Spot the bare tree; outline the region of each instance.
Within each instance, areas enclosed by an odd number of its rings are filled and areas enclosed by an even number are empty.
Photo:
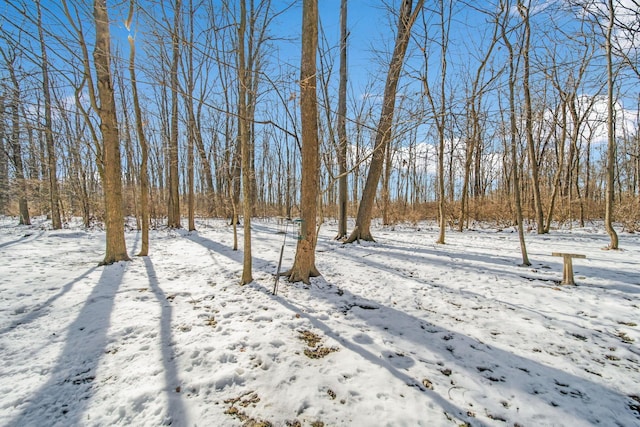
[[[637,42],[640,35],[640,19],[638,11],[640,10],[640,0],[629,0],[625,1],[619,0],[614,4],[618,12],[614,14],[615,23],[614,27],[620,34],[615,37],[617,42],[613,52],[618,57],[619,57],[626,68],[630,69],[637,79],[640,79],[640,47]]]
[[[438,208],[439,236],[435,243],[441,244],[445,244],[446,217],[445,206],[446,202],[445,191],[444,154],[447,125],[446,121],[447,109],[446,81],[447,73],[447,60],[449,40],[449,33],[451,25],[451,17],[452,3],[449,1],[447,9],[443,0],[438,0],[438,9],[440,32],[440,51],[441,69],[439,89],[440,95],[439,106],[435,101],[429,84],[427,68],[428,67],[427,46],[423,46],[423,53],[425,56],[425,72],[423,78],[423,86],[425,94],[429,102],[433,114],[438,137],[438,171],[437,175],[438,189]]]
[[[9,147],[5,143],[6,134],[4,118],[5,114],[5,94],[0,92],[0,213],[6,215],[9,201]]]
[[[340,240],[347,236],[348,194],[347,157],[347,135],[346,124],[347,102],[347,40],[348,36],[347,25],[347,0],[341,0],[340,15],[340,56],[337,122],[338,148],[337,154],[339,179],[338,182],[338,200],[339,208],[338,231],[336,239]]]
[[[58,229],[62,228],[60,213],[60,206],[57,176],[57,162],[53,136],[50,87],[49,76],[49,66],[42,22],[42,16],[40,0],[37,0],[36,4],[37,8],[37,19],[38,33],[41,51],[42,86],[44,98],[44,106],[45,124],[44,128],[46,144],[48,173],[50,194],[50,204],[52,225],[53,229]]]
[[[521,198],[521,193],[519,173],[518,150],[518,133],[515,100],[515,96],[517,76],[517,61],[514,48],[509,38],[509,33],[508,24],[511,5],[509,0],[501,0],[500,9],[504,16],[502,19],[501,30],[502,39],[507,49],[509,62],[508,68],[509,70],[508,85],[509,95],[509,125],[508,130],[509,144],[504,144],[510,148],[512,192],[522,258],[522,265],[527,266],[531,265],[528,256],[524,234],[524,229]]]
[[[181,228],[179,185],[179,173],[178,126],[179,114],[178,107],[179,93],[178,66],[180,59],[180,44],[181,18],[182,0],[175,0],[173,13],[174,17],[173,25],[171,29],[171,35],[172,53],[170,73],[171,105],[171,113],[169,134],[168,161],[169,165],[168,186],[168,226],[172,228]]]
[[[374,241],[370,229],[374,201],[383,167],[386,152],[389,148],[391,137],[397,87],[411,33],[411,29],[424,4],[424,0],[418,0],[416,6],[412,9],[412,0],[403,0],[400,7],[397,32],[394,49],[391,59],[386,80],[382,105],[382,109],[375,136],[374,152],[371,161],[367,178],[358,210],[355,227],[347,239],[346,243],[362,240]]]
[[[96,74],[99,103],[98,114],[100,118],[100,128],[102,135],[104,147],[104,155],[103,159],[104,177],[105,225],[106,231],[106,253],[102,264],[111,264],[115,262],[130,260],[127,253],[124,235],[124,225],[122,207],[121,163],[116,109],[111,71],[111,57],[109,21],[106,0],[94,0],[94,16],[96,31],[96,40],[93,54]]]
[[[200,176],[206,201],[205,206],[208,214],[214,214],[216,206],[215,199],[215,190],[212,171],[212,167],[208,154],[208,149],[217,154],[215,149],[218,141],[217,137],[213,138],[212,147],[206,147],[205,143],[203,123],[203,109],[211,93],[216,89],[212,67],[215,59],[212,51],[214,47],[212,41],[215,31],[198,31],[197,23],[201,22],[196,12],[206,4],[200,1],[189,0],[186,34],[186,64],[182,67],[185,75],[184,103],[187,125],[188,146],[187,151],[187,173],[189,182],[187,186],[189,190],[188,196],[190,229],[195,228],[195,224],[192,225],[196,201],[192,189],[194,185],[195,160],[193,151],[195,148],[200,164]],[[213,126],[215,136],[217,129]],[[217,190],[222,191],[222,185]],[[207,9],[209,14],[214,12]]]
[[[522,0],[518,0],[517,7],[520,15],[523,21],[524,27],[523,44],[521,48],[521,54],[523,61],[523,79],[522,77],[524,99],[525,131],[529,156],[529,162],[531,170],[531,180],[534,199],[535,216],[537,225],[537,231],[539,235],[545,233],[543,208],[540,191],[538,159],[536,147],[534,140],[533,128],[532,105],[530,91],[530,62],[529,58],[531,33],[530,26],[530,8]]]
[[[500,38],[499,31],[499,16],[493,16],[491,12],[479,11],[486,14],[493,25],[488,45],[486,49],[481,57],[471,83],[471,89],[467,103],[468,126],[470,130],[466,143],[463,184],[462,183],[461,195],[460,212],[458,220],[458,231],[462,231],[465,223],[468,219],[469,215],[469,192],[468,190],[471,172],[471,168],[475,153],[476,165],[480,164],[482,137],[481,120],[480,116],[483,97],[488,88],[488,85],[496,78],[494,74],[490,75],[488,81],[485,81],[485,71],[489,63],[494,49],[498,43]],[[476,191],[474,191],[474,196],[479,197],[479,171],[476,167]]]
[[[137,256],[148,256],[149,250],[149,188],[148,165],[148,145],[145,133],[142,114],[139,100],[135,64],[135,60],[136,52],[134,39],[130,34],[128,38],[130,50],[129,65],[129,70],[136,126],[136,131],[140,147],[141,154],[140,175],[140,190],[141,194],[140,203],[141,222],[142,236],[141,249]],[[131,0],[130,4],[129,14],[126,23],[129,30],[133,16],[135,0]]]
[[[9,73],[9,78],[13,87],[12,87],[9,105],[11,109],[11,127],[10,140],[11,154],[10,158],[13,164],[15,171],[16,179],[18,186],[19,214],[19,225],[31,225],[27,195],[28,189],[23,161],[21,141],[20,107],[21,101],[21,91],[15,67],[16,55],[16,51],[15,46],[10,46],[7,50],[0,47],[0,52]]]
[[[250,141],[248,115],[249,115],[248,96],[249,89],[248,84],[249,83],[247,66],[245,54],[245,33],[247,29],[246,16],[247,18],[246,0],[240,0],[240,18],[238,28],[238,58],[237,62],[238,66],[238,137],[241,153],[242,184],[243,200],[243,218],[244,222],[243,227],[244,231],[243,240],[244,251],[243,258],[243,269],[241,281],[243,285],[253,281],[252,273],[251,228],[252,201],[251,168],[250,162],[252,159],[251,151],[252,146]]]
[[[239,216],[241,189],[241,152],[240,139],[233,135],[236,131],[234,125],[238,124],[238,113],[234,95],[237,90],[237,71],[230,65],[236,60],[237,42],[234,37],[237,37],[237,28],[238,20],[234,21],[228,2],[224,1],[220,6],[224,13],[211,11],[210,15],[219,19],[214,23],[216,30],[212,32],[212,43],[220,88],[221,117],[216,121],[219,128],[212,131],[214,144],[214,161],[216,172],[216,180],[222,203],[226,208],[224,213],[230,220],[233,230],[233,251],[238,250],[237,226],[239,222]],[[222,143],[218,143],[218,131],[221,135]]]
[[[551,66],[546,68],[545,73],[555,88],[560,100],[559,113],[554,114],[554,127],[560,128],[560,135],[556,137],[557,169],[553,177],[552,192],[547,208],[547,216],[545,224],[545,233],[549,232],[554,215],[554,211],[563,179],[565,189],[564,193],[569,195],[569,206],[571,206],[572,189],[575,185],[581,207],[580,222],[584,224],[583,198],[580,192],[579,183],[579,166],[580,152],[579,143],[583,135],[583,130],[593,111],[597,96],[583,97],[580,101],[579,91],[585,78],[596,48],[593,42],[593,29],[584,28],[584,21],[580,31],[577,35],[568,35],[567,42],[576,42],[569,51],[578,55],[577,62],[561,55],[553,49],[548,55],[551,59]],[[565,160],[565,141],[569,140],[568,158]],[[564,68],[566,75],[562,73]]]
[[[194,165],[194,141],[201,137],[200,130],[197,126],[193,106],[193,99],[195,83],[194,78],[194,57],[195,43],[194,34],[195,8],[192,0],[188,0],[188,27],[186,31],[186,65],[185,67],[186,81],[184,93],[184,104],[187,111],[187,189],[188,231],[195,231],[195,222]]]
[[[608,19],[606,28],[605,45],[607,76],[607,149],[605,213],[605,228],[610,238],[609,249],[618,249],[618,236],[613,226],[613,215],[615,175],[616,151],[614,112],[615,107],[614,90],[614,69],[613,60],[612,35],[615,22],[614,0],[607,0],[608,14]]]
[[[319,181],[319,150],[318,129],[316,59],[318,40],[318,0],[303,0],[302,32],[302,46],[300,76],[300,105],[302,129],[302,170],[301,199],[301,217],[300,232],[293,266],[288,272],[284,273],[293,282],[302,281],[309,284],[311,277],[320,276],[315,264],[315,250],[317,239],[317,200],[320,188]]]

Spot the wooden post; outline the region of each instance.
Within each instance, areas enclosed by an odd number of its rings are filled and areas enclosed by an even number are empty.
[[[566,285],[575,285],[573,274],[573,270],[572,261],[573,258],[578,258],[583,259],[587,257],[583,254],[579,254],[563,253],[555,252],[551,254],[554,256],[563,257],[563,279],[561,284]]]

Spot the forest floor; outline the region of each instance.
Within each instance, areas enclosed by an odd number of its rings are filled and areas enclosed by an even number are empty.
[[[243,251],[232,251],[232,229],[221,220],[198,220],[197,231],[152,230],[149,257],[98,267],[103,256],[105,232],[72,224],[62,230],[51,230],[49,222],[37,217],[32,227],[18,226],[15,218],[0,218],[0,424],[10,426],[341,426],[638,426],[640,417],[640,235],[620,233],[620,251],[603,250],[609,242],[599,223],[583,228],[553,230],[549,235],[526,234],[532,267],[522,267],[517,233],[512,229],[499,230],[486,224],[462,233],[447,231],[447,245],[436,245],[437,229],[432,223],[372,228],[378,242],[346,245],[334,241],[336,223],[323,224],[317,249],[317,265],[323,276],[312,280],[311,286],[280,280],[278,296],[273,296],[274,274],[285,235],[275,219],[253,221],[254,283],[239,287]],[[587,257],[573,261],[577,286],[560,285],[563,261],[551,252],[581,253]],[[289,226],[284,252],[283,269],[291,266],[296,242]],[[130,255],[140,249],[140,234],[132,229],[125,234]]]

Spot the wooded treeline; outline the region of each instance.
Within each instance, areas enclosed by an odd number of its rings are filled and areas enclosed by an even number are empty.
[[[445,229],[465,230],[476,221],[495,221],[504,226],[519,223],[545,234],[556,221],[619,220],[629,231],[640,227],[640,162],[638,36],[640,3],[636,0],[578,0],[551,2],[520,0],[477,2],[450,0],[383,2],[389,28],[380,30],[379,43],[363,46],[371,59],[367,70],[349,68],[347,58],[352,54],[354,34],[346,14],[352,3],[321,2],[317,47],[315,106],[319,139],[317,216],[340,218],[339,238],[347,237],[345,216],[358,218],[350,240],[371,238],[366,221],[380,216],[385,224],[424,219],[438,220],[443,244]],[[250,216],[300,216],[301,183],[311,171],[302,167],[303,136],[300,65],[302,2],[267,0],[180,0],[82,1],[4,0],[0,40],[0,214],[17,215],[27,225],[31,215],[48,215],[57,229],[72,216],[81,216],[88,228],[94,221],[123,223],[122,216],[136,216],[137,224],[195,228],[195,216],[227,217],[233,225]],[[245,220],[245,250],[250,243],[250,222]]]

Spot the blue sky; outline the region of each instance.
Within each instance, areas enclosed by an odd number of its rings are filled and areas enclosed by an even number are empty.
[[[348,52],[349,78],[352,89],[349,96],[362,97],[368,89],[374,98],[380,95],[386,73],[385,64],[379,60],[381,52],[391,52],[396,23],[383,1],[349,0],[348,26],[350,31]],[[489,26],[485,24],[486,17],[457,1],[452,22],[449,54],[448,89],[460,95],[464,82],[477,65],[478,54],[482,52]],[[289,64],[292,70],[298,69],[299,61],[302,2],[297,0],[276,20],[270,30],[273,36],[281,39],[272,43],[275,56],[270,59],[271,67],[282,63]],[[338,57],[340,0],[319,0],[321,24],[327,39],[327,46],[332,49],[336,61]],[[126,36],[130,33],[123,27],[128,10],[128,1],[109,1],[114,47],[126,57],[128,50]],[[546,40],[554,41],[553,36],[542,33],[550,28],[549,19],[557,19],[562,15],[549,15],[544,12],[533,20],[533,44],[542,44]],[[403,82],[415,84],[416,74],[422,72],[423,63],[420,55],[411,59],[411,47],[408,62],[405,69],[413,73],[412,78],[405,78]],[[436,43],[432,42],[430,56],[430,78],[435,82],[439,77],[439,52]],[[83,0],[69,0],[70,5],[76,3],[85,7],[85,31],[91,31],[90,2]],[[57,21],[48,17],[46,26],[54,31],[66,31],[64,17],[57,13]],[[136,34],[138,50],[138,62],[142,64],[144,52],[141,48],[145,42],[144,28]],[[273,10],[282,10],[292,4],[292,0],[273,0],[272,5]],[[42,0],[43,7],[60,11],[60,0]],[[436,39],[440,36],[432,18],[429,29],[429,36]],[[533,4],[548,6],[559,3],[551,0],[533,0]],[[413,29],[419,38],[424,33],[420,20]],[[623,91],[633,101],[637,100],[637,90]],[[19,19],[15,19],[15,13],[4,13],[5,17],[20,25]],[[12,7],[7,4],[0,6],[0,12],[11,11]],[[368,81],[377,82],[373,89],[365,88]],[[497,58],[504,57],[504,49],[495,51]],[[332,84],[337,85],[337,61]],[[564,29],[573,24],[567,21],[559,24]],[[400,0],[388,0],[394,8]],[[626,108],[637,108],[636,105],[627,104]],[[26,4],[33,5],[32,0],[25,0]],[[433,3],[427,2],[427,7],[433,7]],[[480,5],[488,8],[490,2]],[[494,67],[501,66],[499,59]],[[56,45],[50,38],[51,47]],[[92,36],[88,36],[88,41],[92,42]],[[147,7],[151,3],[143,2]],[[414,45],[413,54],[417,53]],[[36,53],[40,48],[34,47]],[[564,47],[560,45],[560,53]]]

